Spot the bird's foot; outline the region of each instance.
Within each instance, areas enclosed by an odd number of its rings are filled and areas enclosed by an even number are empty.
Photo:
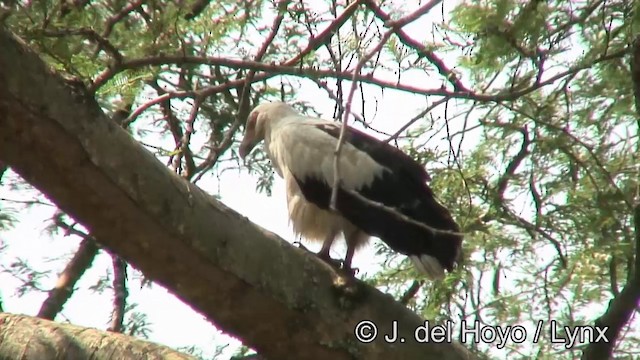
[[[342,270],[353,277],[359,272],[359,268],[353,268],[349,265],[343,264]]]
[[[343,263],[341,260],[330,258],[332,257],[328,254],[320,252],[321,253],[317,253],[317,256],[326,263],[330,265],[332,267],[337,270],[341,270]]]
[[[299,241],[294,241],[292,244],[297,247],[302,249],[308,252],[312,252]]]

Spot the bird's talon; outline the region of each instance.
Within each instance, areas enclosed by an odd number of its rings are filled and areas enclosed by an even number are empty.
[[[311,252],[308,248],[303,245],[302,242],[298,241],[294,241],[292,244],[297,247],[307,251],[310,252]]]
[[[345,267],[343,267],[343,270],[349,274],[354,277],[359,273],[359,268]]]
[[[317,254],[317,256],[326,263],[330,265],[332,267],[338,270],[342,268],[343,264],[344,263],[340,260],[334,259],[329,256],[331,255],[321,253]]]

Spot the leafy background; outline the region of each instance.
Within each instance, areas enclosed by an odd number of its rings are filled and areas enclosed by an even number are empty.
[[[627,1],[523,1],[501,0],[445,2],[362,1],[348,4],[343,1],[125,1],[1,1],[0,18],[5,26],[23,38],[81,91],[93,95],[105,111],[162,162],[189,181],[212,179],[227,171],[248,171],[256,180],[256,189],[269,195],[275,178],[266,157],[259,150],[252,155],[248,170],[237,160],[236,148],[249,109],[264,100],[290,101],[302,112],[341,120],[348,109],[350,123],[404,149],[429,169],[438,197],[451,209],[466,233],[463,265],[440,283],[423,282],[405,259],[376,242],[375,249],[383,266],[364,280],[392,294],[428,319],[479,322],[486,325],[521,324],[529,329],[529,339],[538,321],[557,320],[562,326],[592,325],[625,290],[637,296],[621,304],[626,311],[614,353],[618,358],[636,358],[640,352],[636,315],[640,293],[634,211],[638,196],[638,115],[635,106],[630,49],[639,27],[638,3]],[[146,338],[153,327],[134,303],[126,303],[126,288],[136,282],[151,287],[137,272],[129,282],[122,276],[126,266],[114,256],[113,267],[103,274],[92,274],[92,292],[120,292],[110,328]],[[21,281],[18,288],[0,287],[2,294],[25,296],[33,292],[50,292],[41,285],[73,260],[57,254],[46,257],[0,258],[3,273]],[[49,201],[0,163],[0,233],[28,219],[20,215],[26,207],[50,207]],[[571,359],[580,357],[587,343],[570,348],[551,342],[546,332],[538,344],[508,342],[503,350],[482,342],[465,344],[487,358]],[[83,228],[63,213],[54,210],[45,238],[67,233],[78,239],[78,253],[94,257],[103,250],[85,245],[93,241]],[[379,114],[404,114],[407,107],[414,113],[383,120]],[[311,90],[324,99],[302,101]],[[354,101],[347,100],[355,79]]]

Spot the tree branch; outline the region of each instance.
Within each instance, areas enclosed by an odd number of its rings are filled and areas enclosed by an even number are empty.
[[[113,309],[111,319],[111,323],[107,331],[122,333],[123,329],[124,317],[126,306],[126,301],[128,294],[126,285],[127,273],[127,263],[117,255],[111,254],[114,274],[113,285],[114,298],[113,303]]]
[[[391,28],[396,34],[402,43],[411,48],[417,51],[419,57],[424,57],[437,68],[440,74],[453,85],[455,91],[465,93],[471,92],[467,88],[446,65],[443,60],[438,57],[431,51],[427,49],[424,45],[413,39],[401,28],[409,22],[415,20],[426,13],[437,4],[442,1],[431,1],[422,6],[416,13],[417,17],[405,17],[406,20],[392,21],[390,16],[386,13],[376,4],[374,0],[367,0],[366,4],[380,20],[384,22],[386,26]]]
[[[79,29],[49,30],[44,30],[42,35],[49,37],[83,36],[87,38],[90,41],[96,43],[98,50],[102,49],[113,58],[116,63],[123,61],[123,56],[119,51],[107,38],[100,35],[90,28],[79,28]]]
[[[421,359],[432,357],[443,360],[476,358],[457,343],[418,343],[414,341],[414,330],[425,321],[388,296],[356,279],[347,282],[333,269],[315,256],[295,247],[271,233],[256,226],[197,187],[174,174],[130,137],[128,133],[104,115],[95,100],[73,90],[60,76],[53,73],[26,44],[4,30],[0,31],[0,83],[6,84],[0,88],[0,159],[90,230],[97,241],[139,269],[149,278],[164,286],[223,330],[238,338],[267,358],[331,359]],[[354,329],[364,318],[380,326],[380,334],[372,343],[362,344],[354,337]],[[394,319],[398,325],[398,336],[407,339],[403,344],[387,344],[383,336]]]
[[[407,305],[411,299],[413,299],[420,289],[421,287],[424,283],[424,281],[422,281],[414,280],[412,284],[403,294],[399,300],[399,302],[405,305]]]
[[[582,356],[582,360],[594,360],[610,358],[623,326],[628,322],[633,314],[640,306],[640,203],[636,203],[633,214],[635,238],[635,260],[633,264],[634,270],[629,272],[630,276],[627,280],[627,283],[619,294],[610,301],[609,306],[605,313],[595,321],[595,326],[602,328],[606,328],[606,335],[607,341],[594,342],[588,345],[584,350]],[[638,118],[638,127],[640,130],[640,35],[635,39],[631,47],[631,75],[633,83],[636,111],[636,115]]]
[[[55,286],[49,293],[47,298],[43,303],[39,311],[37,316],[44,319],[53,320],[62,309],[64,305],[73,294],[75,285],[92,263],[100,248],[92,237],[79,231],[74,229],[83,239],[75,254],[61,273]],[[64,224],[61,219],[57,219],[55,224],[66,229],[72,228],[68,225]]]
[[[634,39],[631,48],[631,74],[633,85],[634,97],[637,117],[638,119],[638,129],[640,129],[640,35]]]
[[[492,94],[478,93],[467,91],[451,91],[441,88],[424,88],[376,78],[369,74],[357,74],[355,78],[352,71],[325,70],[295,66],[288,61],[281,64],[266,63],[244,60],[215,57],[208,57],[177,55],[164,55],[128,60],[124,60],[118,67],[118,71],[114,71],[112,67],[97,76],[88,91],[93,93],[119,72],[123,70],[131,70],[149,66],[157,66],[173,64],[178,65],[194,64],[199,65],[220,66],[238,69],[255,70],[256,74],[252,80],[252,83],[265,80],[276,76],[289,75],[315,79],[328,78],[343,80],[356,80],[360,82],[409,93],[421,95],[446,96],[451,98],[468,99],[480,102],[500,102],[514,100],[540,89],[568,76],[589,68],[599,63],[623,57],[627,50],[620,50],[600,57],[588,62],[580,63],[539,82],[516,91],[509,89],[504,89]],[[196,95],[205,96],[224,91],[231,88],[238,88],[245,85],[246,79],[242,78],[219,85],[204,88],[196,93],[189,91],[176,91],[169,97],[183,98]],[[155,103],[167,100],[163,99]]]
[[[77,326],[69,324],[62,324],[29,316],[0,313],[0,353],[3,359],[50,359],[55,360],[78,359],[125,359],[150,360],[161,359],[184,360],[195,360],[195,358],[162,345],[136,339],[132,337]]]
[[[334,158],[333,167],[334,175],[332,191],[330,201],[330,209],[337,210],[336,204],[339,184],[340,185],[339,158],[344,141],[353,99],[358,82],[357,78],[360,74],[365,64],[375,55],[379,53],[395,31],[395,26],[392,29],[386,32],[375,47],[361,58],[353,71],[350,90],[348,94],[347,101],[345,107],[344,116],[340,133],[334,154]],[[395,22],[399,28],[419,18],[441,1],[439,0],[432,0],[421,7],[413,13]]]
[[[636,205],[634,210],[635,242],[635,270],[620,294],[610,301],[609,306],[605,313],[595,321],[594,326],[605,330],[606,341],[600,341],[591,343],[584,349],[581,360],[598,360],[611,358],[613,350],[623,327],[627,324],[634,312],[639,307],[640,295],[640,205]]]
[[[244,80],[244,85],[242,86],[237,105],[238,112],[235,121],[227,131],[222,141],[210,151],[206,159],[196,168],[196,172],[199,172],[198,176],[194,179],[194,183],[198,182],[205,172],[212,167],[218,160],[221,154],[227,150],[231,146],[235,134],[248,117],[251,107],[250,95],[251,91],[251,85],[255,76],[256,70],[250,70]],[[278,14],[273,21],[270,32],[258,51],[254,58],[254,62],[260,62],[271,45],[281,26],[288,5],[291,0],[280,0],[277,5],[278,10]]]

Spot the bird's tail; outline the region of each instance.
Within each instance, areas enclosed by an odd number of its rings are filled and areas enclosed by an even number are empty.
[[[434,257],[426,254],[420,255],[414,255],[408,256],[413,263],[417,270],[425,275],[432,280],[439,280],[444,278],[445,273],[444,269],[438,260]]]
[[[434,237],[433,243],[434,247],[429,254],[422,253],[408,256],[418,271],[433,280],[438,280],[444,278],[445,270],[452,271],[455,266],[459,261],[461,257],[461,247],[462,237],[461,235],[446,233],[437,233]]]
[[[432,197],[429,197],[423,200],[423,207],[418,215],[419,221],[436,231],[425,233],[429,240],[430,245],[428,253],[412,254],[410,258],[419,271],[432,279],[440,279],[444,277],[445,270],[452,271],[455,266],[461,259],[461,248],[463,236],[460,232],[460,228],[453,218],[449,210]]]

